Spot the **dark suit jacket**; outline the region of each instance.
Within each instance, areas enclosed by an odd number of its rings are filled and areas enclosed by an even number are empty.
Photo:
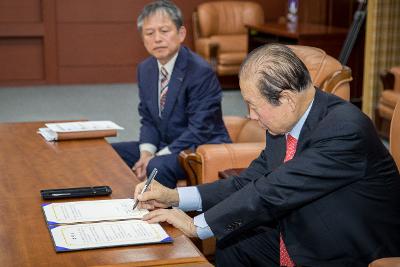
[[[194,148],[201,144],[210,143],[227,143],[231,142],[222,119],[221,102],[222,94],[220,86],[216,76],[207,62],[197,55],[185,47],[181,47],[178,54],[173,71],[170,78],[165,106],[162,115],[162,120],[159,116],[158,101],[158,93],[159,73],[157,61],[153,56],[142,62],[138,67],[138,78],[140,102],[138,110],[141,117],[140,143],[150,143],[161,149],[167,145],[172,153],[177,153],[182,150],[190,148]]]
[[[266,147],[257,159],[251,163],[250,167],[239,176],[198,187],[201,197],[206,220],[218,240],[223,241],[235,236],[246,233],[246,229],[264,226],[279,227],[290,255],[297,264],[305,266],[365,266],[374,259],[387,256],[400,256],[400,177],[394,161],[378,137],[370,119],[353,105],[327,93],[317,90],[313,105],[301,131],[296,152],[293,159],[283,164],[285,149],[285,137],[267,134]]]

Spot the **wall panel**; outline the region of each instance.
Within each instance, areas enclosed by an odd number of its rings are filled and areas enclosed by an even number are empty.
[[[61,66],[59,69],[59,75],[60,83],[65,84],[92,83],[112,83],[131,82],[135,82],[135,64],[130,66],[75,66],[71,67],[65,66]]]
[[[0,62],[3,62],[0,66],[0,83],[38,83],[43,83],[45,79],[44,46],[43,38],[44,34],[44,28],[42,16],[42,0],[0,0]]]
[[[80,66],[84,65],[88,66],[107,65],[132,65],[135,57],[139,56],[135,52],[135,41],[133,36],[134,26],[131,24],[63,24],[58,26],[59,54],[59,66]],[[137,45],[141,45],[138,41]]]
[[[33,81],[42,80],[44,79],[43,65],[43,46],[41,38],[0,38],[0,78],[0,82],[7,82],[15,80]]]
[[[136,67],[138,63],[148,56],[143,46],[140,35],[136,28],[136,19],[145,4],[152,0],[0,0],[0,60],[13,62],[0,68],[0,84],[24,84],[45,83],[49,84],[76,83],[90,83],[131,82],[136,80]],[[187,37],[184,44],[193,49],[191,14],[199,4],[211,0],[173,0],[181,8],[184,16],[184,23],[188,30]],[[275,20],[280,16],[284,15],[286,2],[281,0],[254,0],[263,6],[267,20]]]
[[[123,0],[57,0],[57,18],[59,79],[61,83],[98,83],[121,82],[133,82],[135,79],[135,67],[141,56],[146,51],[135,48],[143,46],[142,45],[136,30],[136,16],[143,4],[141,1]]]
[[[38,22],[42,20],[41,15],[42,14],[41,7],[41,0],[0,0],[0,23],[9,22]]]
[[[57,0],[57,19],[59,23],[66,22],[136,22],[136,18],[143,6],[143,1],[125,0]]]

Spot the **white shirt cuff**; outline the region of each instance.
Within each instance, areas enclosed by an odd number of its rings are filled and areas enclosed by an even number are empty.
[[[171,152],[168,147],[164,147],[164,148],[157,152],[156,155],[158,156],[167,155],[171,154]]]
[[[190,186],[188,187],[178,187],[177,189],[179,197],[179,208],[184,211],[189,211],[200,210],[201,212],[202,206],[202,202],[200,194],[196,186]]]
[[[196,227],[196,231],[199,238],[203,240],[211,237],[215,235],[213,233],[212,231],[205,220],[204,213],[203,213],[195,217],[194,218],[194,224]]]
[[[140,144],[139,147],[140,152],[145,151],[147,151],[153,154],[157,151],[157,147],[150,143],[142,143],[144,144]]]

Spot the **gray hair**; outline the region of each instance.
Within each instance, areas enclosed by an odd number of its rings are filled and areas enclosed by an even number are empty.
[[[239,73],[239,79],[254,79],[257,88],[270,104],[275,105],[280,105],[281,92],[287,90],[300,92],[306,89],[312,85],[311,77],[308,70],[304,64],[294,53],[291,49],[284,45],[280,44],[267,44],[252,51],[246,58],[242,64]]]
[[[140,32],[142,31],[143,21],[150,16],[151,16],[158,12],[162,12],[170,17],[173,22],[178,30],[183,26],[183,18],[181,10],[176,6],[173,2],[165,0],[160,0],[148,4],[144,7],[137,20],[137,27]]]

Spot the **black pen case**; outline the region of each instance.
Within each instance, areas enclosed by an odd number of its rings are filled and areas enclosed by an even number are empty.
[[[86,197],[105,196],[109,195],[113,192],[109,186],[95,186],[93,187],[84,187],[68,188],[50,189],[46,189],[40,190],[40,193],[43,199],[58,199],[67,198]]]

